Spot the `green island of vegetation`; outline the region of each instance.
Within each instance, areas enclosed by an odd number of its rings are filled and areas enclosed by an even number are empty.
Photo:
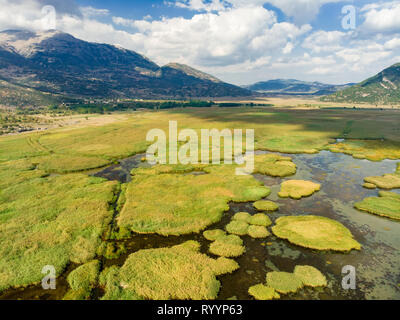
[[[272,223],[271,219],[266,215],[262,213],[258,213],[250,217],[251,218],[247,221],[250,225],[259,226],[268,227],[273,224]]]
[[[370,213],[376,215],[389,218],[396,220],[400,220],[400,194],[389,192],[382,191],[379,193],[379,197],[371,197],[367,198],[362,201],[357,203],[354,205],[356,209]]]
[[[228,258],[232,258],[241,256],[245,252],[245,248],[243,245],[243,240],[239,236],[233,235],[224,235],[219,237],[210,245],[209,249],[210,253],[214,254],[214,255]]]
[[[210,241],[214,241],[218,239],[219,237],[224,236],[226,235],[225,231],[218,229],[214,230],[208,230],[203,232],[203,236],[208,240]]]
[[[253,238],[267,238],[270,234],[266,227],[262,226],[251,225],[248,229],[248,235]]]
[[[298,180],[290,180],[282,183],[281,189],[282,190],[278,193],[279,197],[286,198],[290,197],[291,198],[298,200],[304,197],[306,197],[310,196],[321,189],[321,185],[310,181]]]
[[[280,295],[273,288],[269,287],[266,286],[262,284],[258,284],[249,288],[248,293],[252,296],[257,300],[267,300],[280,299]]]
[[[159,173],[163,166],[147,169],[138,169],[133,171],[134,175],[126,190],[126,202],[118,218],[118,226],[130,229],[134,232],[143,234],[156,233],[164,236],[198,233],[213,224],[220,221],[224,212],[229,210],[229,202],[243,202],[259,200],[269,194],[271,190],[251,176],[238,176],[234,174],[234,166],[220,167],[218,171],[212,168],[204,175],[185,175],[173,173]],[[207,167],[202,170],[207,171]]]
[[[275,154],[265,154],[263,155],[256,155],[255,160],[255,173],[258,173],[274,177],[285,177],[290,176],[295,174],[297,170],[297,166],[293,163],[291,158],[282,156]]]
[[[257,300],[265,300],[280,299],[280,294],[285,295],[297,292],[304,287],[310,287],[314,288],[319,287],[326,287],[328,284],[326,277],[317,269],[311,266],[296,266],[293,273],[275,271],[267,273],[266,278],[266,285],[262,284],[259,284],[249,288],[249,294]]]
[[[285,239],[294,244],[311,249],[339,251],[347,252],[353,249],[360,250],[361,246],[353,237],[350,231],[340,223],[325,217],[315,216],[287,216],[276,219],[276,225],[272,229],[273,233],[279,238]]]
[[[373,185],[375,189],[377,187],[379,188],[388,190],[400,188],[400,163],[398,163],[396,172],[392,174],[386,174],[380,177],[374,176],[376,177],[367,177],[363,180],[367,183],[363,185],[365,186],[367,184],[371,186],[371,189]]]
[[[235,261],[224,258],[212,259],[203,254],[199,253],[199,243],[195,242],[187,242],[183,244],[169,248],[141,250],[130,255],[121,268],[116,267],[106,270],[105,274],[101,276],[101,284],[104,286],[106,293],[103,300],[136,299],[141,299],[164,300],[174,299],[185,300],[189,299],[198,300],[208,300],[216,298],[220,289],[220,283],[216,278],[216,276],[232,272],[238,269],[238,265]],[[163,268],[159,268],[162,264]]]
[[[276,211],[279,209],[279,205],[274,202],[265,200],[261,200],[254,203],[254,207],[259,211],[263,211],[272,212]]]
[[[226,231],[231,234],[236,235],[243,236],[247,235],[253,238],[257,239],[262,238],[266,238],[271,235],[267,228],[268,226],[272,225],[272,222],[268,216],[262,213],[251,215],[245,212],[240,212],[235,214],[230,223],[226,227]]]

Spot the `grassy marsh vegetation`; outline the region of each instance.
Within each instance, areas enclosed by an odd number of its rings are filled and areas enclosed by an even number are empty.
[[[0,290],[16,286],[23,286],[40,281],[43,277],[41,271],[44,265],[54,265],[59,276],[69,262],[84,263],[94,258],[98,247],[101,241],[100,237],[105,227],[111,219],[113,213],[109,210],[109,206],[119,185],[115,182],[106,182],[102,179],[94,178],[79,174],[41,178],[36,176],[41,172],[31,171],[20,173],[20,183],[12,184],[1,190],[0,199]]]
[[[232,260],[224,258],[214,260],[199,252],[199,244],[195,242],[187,242],[181,245],[169,248],[141,250],[131,255],[120,269],[116,268],[111,269],[105,274],[101,276],[101,283],[105,286],[106,292],[104,299],[147,299],[160,300],[177,299],[184,300],[189,299],[200,300],[204,299],[207,300],[216,298],[220,288],[220,283],[215,277],[219,275],[235,271],[238,267],[237,263]]]
[[[360,250],[361,246],[353,237],[350,231],[339,222],[324,217],[314,216],[287,216],[276,219],[276,225],[272,229],[273,233],[278,237],[287,240],[293,244],[312,249],[321,250],[329,250],[347,252],[353,249]]]
[[[262,284],[258,284],[249,288],[249,294],[255,298],[257,300],[268,300],[279,299],[280,297],[279,293],[276,292],[275,289],[266,286]]]
[[[253,238],[267,238],[270,234],[266,227],[262,226],[251,225],[248,229],[248,235]]]
[[[248,222],[239,220],[232,220],[226,227],[226,231],[231,234],[236,235],[243,236],[248,234],[248,230],[249,226]]]
[[[219,237],[210,245],[209,250],[214,255],[228,258],[232,258],[241,256],[245,252],[245,248],[243,245],[243,240],[239,237],[235,235],[224,235]]]
[[[64,298],[64,300],[87,300],[90,296],[93,289],[97,284],[100,268],[100,262],[97,260],[95,260],[82,265],[73,271],[69,274],[67,279],[71,289]]]
[[[238,176],[234,174],[234,166],[219,166],[219,169],[211,165],[206,175],[185,175],[173,173],[165,173],[164,169],[172,166],[159,166],[149,169],[134,170],[134,176],[126,191],[126,202],[118,218],[118,226],[129,228],[134,232],[143,234],[150,233],[156,233],[162,235],[180,235],[194,233],[198,233],[222,218],[222,214],[229,209],[229,202],[243,202],[259,200],[269,194],[270,190],[251,176]]]
[[[303,282],[292,273],[282,272],[278,272],[274,271],[267,274],[266,278],[266,282],[268,286],[276,290],[278,293],[283,294],[295,293],[303,287]]]
[[[317,269],[311,266],[296,266],[294,271],[294,275],[299,279],[301,280],[304,286],[315,287],[324,287],[328,285],[327,280],[325,276]]]
[[[207,240],[211,241],[214,241],[221,237],[226,235],[225,231],[218,229],[214,230],[208,230],[204,232],[203,231],[203,235]]]
[[[290,176],[295,174],[297,169],[296,165],[293,163],[291,158],[278,155],[274,154],[266,154],[264,155],[256,155],[255,160],[255,173],[258,173],[275,177],[283,177]]]
[[[290,197],[291,198],[298,200],[304,197],[306,197],[310,196],[321,189],[321,185],[310,181],[298,180],[290,180],[282,183],[281,189],[282,190],[278,193],[279,197],[286,198]]]
[[[186,109],[107,116],[112,121],[88,125],[84,127],[69,127],[42,132],[0,137],[0,291],[13,286],[23,286],[39,282],[42,278],[41,267],[53,263],[59,276],[70,262],[85,263],[94,259],[101,242],[101,236],[108,227],[113,215],[110,204],[115,202],[120,187],[117,182],[110,182],[75,172],[100,167],[147,150],[146,133],[156,127],[168,132],[169,118],[178,121],[180,128],[192,128],[198,131],[205,128],[255,129],[256,149],[288,153],[315,153],[325,149],[371,160],[400,159],[399,113],[394,111],[348,110],[300,110],[252,108],[223,109],[205,108],[201,109]],[[183,168],[160,167],[135,172],[134,180],[120,197],[125,200],[119,204],[118,232],[110,235],[114,240],[131,237],[131,231],[167,235],[199,232],[220,219],[230,201],[257,201],[269,195],[270,190],[251,177],[233,177],[234,166]],[[195,260],[188,270],[203,270],[205,282],[201,282],[202,292],[194,292],[199,279],[193,282],[193,286],[177,293],[164,283],[142,285],[144,280],[132,275],[132,269],[139,265],[139,257],[152,257],[152,254],[142,252],[128,261],[123,268],[112,267],[102,272],[100,279],[106,290],[105,299],[161,298],[155,293],[161,287],[162,298],[215,297],[218,290],[216,275],[237,268],[234,261],[218,259],[218,263],[189,249],[180,249],[181,254],[173,250],[172,259],[167,248],[166,262],[173,261],[171,269],[176,261],[189,263],[192,256]],[[348,230],[336,223],[318,219],[301,222],[295,217],[289,220],[279,220],[273,230],[276,235],[302,246],[324,250],[347,251],[360,248]],[[282,178],[296,173],[296,167],[290,158],[273,155],[256,156],[256,172]],[[200,176],[183,175],[193,171],[203,171],[208,174]],[[250,220],[235,228],[248,231]],[[348,138],[345,142],[332,145],[336,138]],[[75,296],[85,297],[85,292],[79,289]],[[144,275],[154,275],[150,265]]]
[[[252,216],[251,217],[248,221],[248,222],[250,225],[259,226],[268,227],[273,224],[272,223],[272,222],[268,216],[262,213],[259,213]]]
[[[279,205],[274,202],[265,200],[261,200],[263,201],[258,201],[254,203],[254,207],[259,211],[266,211],[273,212],[278,210],[279,209]]]
[[[368,184],[371,185],[371,189],[373,185],[375,189],[377,186],[378,188],[383,189],[389,190],[393,189],[400,188],[400,162],[397,166],[397,169],[395,173],[391,174],[386,174],[380,177],[375,176],[371,177],[367,177],[363,180]]]
[[[267,273],[266,278],[266,285],[263,284],[259,284],[249,288],[249,294],[257,300],[265,300],[280,299],[280,294],[284,295],[297,292],[304,287],[310,287],[314,288],[319,287],[326,287],[328,284],[326,277],[317,269],[311,266],[296,266],[293,273],[276,271]]]
[[[396,220],[400,220],[400,195],[396,193],[388,192],[380,192],[378,197],[371,197],[367,198],[362,201],[355,204],[355,208],[359,210],[364,211],[376,215],[389,218]]]

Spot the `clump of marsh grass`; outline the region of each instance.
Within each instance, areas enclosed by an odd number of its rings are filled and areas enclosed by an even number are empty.
[[[248,233],[249,224],[247,222],[243,221],[232,220],[226,227],[226,231],[231,234],[240,236],[247,235]]]
[[[376,215],[396,220],[400,220],[400,195],[395,193],[382,191],[379,193],[379,197],[373,197],[367,198],[362,201],[355,204],[354,207],[359,210],[364,211]]]
[[[397,142],[386,141],[366,140],[346,140],[346,141],[328,146],[328,148],[331,152],[348,154],[358,159],[367,159],[371,161],[381,161],[385,159],[389,159],[396,160],[400,158],[399,143]]]
[[[251,217],[251,215],[249,213],[245,212],[239,212],[234,215],[233,220],[240,221],[248,222]]]
[[[218,238],[210,245],[209,250],[212,254],[219,256],[229,258],[242,256],[245,251],[245,247],[243,245],[243,240],[239,237],[235,235],[226,235]]]
[[[270,234],[266,227],[270,226],[272,223],[270,219],[267,215],[260,213],[252,216],[248,213],[240,212],[235,215],[230,223],[226,227],[227,232],[234,235],[239,235],[241,236],[248,235],[253,238],[267,238]]]
[[[261,200],[254,203],[254,207],[259,211],[264,211],[273,212],[278,210],[279,209],[279,205],[274,202],[266,200]]]
[[[391,190],[392,189],[400,188],[400,162],[397,166],[397,171],[393,174],[386,174],[382,176],[377,176],[367,177],[364,179],[365,183],[369,185],[373,185],[381,189]]]
[[[280,295],[273,288],[269,287],[266,286],[262,284],[258,284],[249,288],[248,293],[252,296],[257,300],[267,300],[280,299]]]
[[[296,266],[293,273],[275,271],[267,273],[266,278],[266,285],[261,284],[254,286],[249,289],[249,294],[256,298],[258,300],[267,300],[278,299],[280,298],[279,294],[283,294],[283,295],[297,292],[304,287],[323,287],[327,286],[327,281],[325,276],[317,269],[311,266]]]
[[[272,222],[268,216],[262,213],[259,213],[252,216],[251,217],[248,221],[250,225],[259,226],[268,227],[273,224],[272,223]]]
[[[317,269],[311,266],[296,266],[294,271],[294,275],[299,279],[301,280],[304,286],[315,287],[326,287],[327,285],[327,280],[325,276]]]
[[[212,269],[215,273],[217,276],[227,274],[233,273],[235,271],[239,269],[239,264],[235,261],[231,259],[229,259],[225,257],[220,257],[211,264]]]
[[[97,259],[81,266],[74,270],[68,275],[67,280],[69,284],[71,289],[64,298],[66,300],[72,300],[89,299],[92,289],[96,286],[99,274],[100,267],[100,263]]]
[[[223,236],[226,235],[225,231],[218,229],[214,230],[208,230],[203,232],[203,237],[210,241],[214,241],[218,239],[218,238]]]
[[[292,161],[292,159],[288,157],[284,157],[276,154],[266,154],[262,155],[255,155],[255,173],[258,173],[275,177],[285,177],[293,175],[296,173],[297,169],[296,165]]]
[[[215,276],[235,271],[238,267],[237,263],[225,258],[213,259],[199,252],[200,244],[196,242],[190,241],[179,246],[167,248],[141,250],[130,255],[121,268],[110,268],[100,276],[100,283],[105,289],[106,294],[102,299],[111,300],[123,299],[176,300],[208,300],[217,298],[218,293],[221,285]]]
[[[272,229],[273,233],[278,237],[287,240],[293,244],[312,249],[321,250],[329,250],[347,252],[353,249],[360,250],[361,246],[353,237],[350,231],[339,222],[324,217],[316,216],[287,216],[277,219],[276,224]]]
[[[294,275],[293,273],[281,272],[274,271],[267,274],[266,278],[266,282],[268,286],[276,290],[278,293],[283,294],[295,293],[299,290],[304,286],[301,280]]]
[[[310,181],[298,180],[289,180],[282,183],[281,190],[278,194],[279,196],[283,198],[287,198],[289,197],[297,200],[303,198],[301,197],[306,197],[310,196],[321,189],[321,185]]]
[[[248,227],[248,235],[253,238],[266,238],[271,235],[270,234],[266,227],[262,226],[257,226],[253,225]]]
[[[393,198],[400,199],[400,194],[392,192],[386,191],[380,191],[379,194],[380,197],[389,197]]]
[[[375,184],[369,183],[364,183],[363,186],[364,188],[373,190],[374,189],[378,188],[377,187]]]

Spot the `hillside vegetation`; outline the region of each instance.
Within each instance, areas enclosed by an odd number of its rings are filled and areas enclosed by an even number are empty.
[[[384,70],[373,77],[366,80],[359,84],[338,92],[329,96],[323,97],[321,101],[332,102],[366,103],[370,104],[389,105],[400,105],[400,62]]]

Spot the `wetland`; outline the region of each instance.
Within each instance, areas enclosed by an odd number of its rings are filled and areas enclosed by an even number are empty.
[[[398,221],[356,209],[355,204],[379,195],[381,188],[370,189],[363,187],[364,178],[396,173],[400,149],[396,124],[400,115],[395,112],[313,111],[306,114],[295,111],[277,111],[242,108],[236,114],[225,109],[210,111],[196,110],[138,113],[122,121],[101,127],[66,129],[1,138],[0,163],[1,184],[0,213],[1,236],[0,299],[60,299],[64,298],[97,299],[154,299],[163,298],[252,299],[248,289],[266,282],[267,273],[276,272],[292,273],[297,266],[313,266],[327,278],[327,285],[315,288],[304,287],[294,292],[280,295],[280,299],[400,299],[400,225]],[[256,174],[245,178],[232,177],[230,168],[163,168],[153,167],[142,161],[146,148],[145,131],[154,126],[167,127],[169,121],[161,121],[167,115],[195,128],[210,127],[255,127],[256,137]],[[273,229],[282,217],[321,216],[341,224],[359,246],[344,252],[310,249],[277,236]],[[260,238],[249,236],[246,231],[240,237],[244,251],[223,260],[219,257],[226,248],[219,244],[219,250],[209,252],[213,241],[205,239],[202,231],[221,230],[225,231],[236,215],[245,212],[252,216],[264,212],[273,224],[267,224],[268,235]],[[175,283],[193,282],[194,289],[201,286],[202,297],[189,290],[176,292],[165,284],[172,279],[141,283],[140,277],[158,274],[151,262],[160,261],[182,277]],[[99,267],[86,294],[73,296],[67,294],[76,284],[68,275],[93,260],[99,260]],[[321,187],[299,199],[279,196],[284,181],[306,181]],[[56,265],[58,277],[56,290],[45,291],[40,287],[41,265]],[[357,273],[357,290],[342,290],[342,268],[348,265],[355,266]],[[203,271],[206,282],[200,282],[182,271],[186,269]],[[374,134],[365,130],[373,117],[376,122]],[[273,210],[265,210],[266,203],[254,205],[261,200],[276,204]],[[146,261],[142,275],[138,272],[137,259]],[[192,257],[193,263],[188,265],[184,256]],[[392,188],[391,193],[400,194],[400,189]],[[348,122],[351,117],[355,119],[350,126]],[[12,235],[17,231],[21,236]]]

